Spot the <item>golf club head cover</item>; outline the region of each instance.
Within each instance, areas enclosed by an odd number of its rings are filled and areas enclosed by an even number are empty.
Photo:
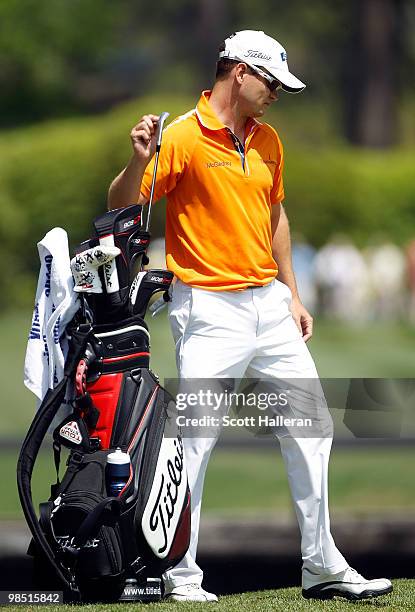
[[[102,246],[98,245],[75,255],[71,261],[71,268],[75,283],[74,292],[98,293],[102,293],[102,286],[98,271],[99,267],[109,265],[120,253],[120,249],[114,246]]]
[[[150,241],[150,234],[143,229],[142,224],[143,207],[139,205],[134,205],[127,207],[110,211],[98,217],[94,221],[95,232],[101,246],[117,246],[121,252],[119,257],[103,267],[105,287],[108,299],[108,307],[116,309],[127,305],[131,281],[142,266],[149,262],[145,253]]]
[[[159,269],[153,269],[139,272],[136,276],[131,286],[129,301],[129,309],[131,315],[137,315],[144,318],[150,299],[154,294],[160,291],[167,291],[171,284],[174,274],[170,271]]]

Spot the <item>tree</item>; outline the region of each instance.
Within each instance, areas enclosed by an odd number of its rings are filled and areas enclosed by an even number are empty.
[[[402,54],[401,38],[403,6],[402,0],[354,0],[350,21],[352,34],[344,56],[344,71],[343,76],[346,136],[353,143],[370,147],[387,147],[396,143],[397,138],[398,72]]]
[[[6,126],[45,118],[52,115],[67,114],[83,108],[82,99],[79,95],[79,77],[86,74],[97,73],[105,62],[114,42],[122,12],[119,3],[109,3],[104,0],[53,0],[7,0],[0,3],[0,87],[2,94],[0,98],[0,125]]]

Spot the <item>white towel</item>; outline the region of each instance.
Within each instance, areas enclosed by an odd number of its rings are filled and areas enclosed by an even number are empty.
[[[53,388],[63,378],[65,357],[67,353],[68,343],[65,331],[67,326],[80,306],[78,296],[73,290],[74,283],[71,272],[67,232],[61,228],[54,228],[46,234],[44,238],[37,244],[40,260],[40,270],[35,301],[35,305],[27,347],[24,370],[24,384],[41,401],[49,388]]]

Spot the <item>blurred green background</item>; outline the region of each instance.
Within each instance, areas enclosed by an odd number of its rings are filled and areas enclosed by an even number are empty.
[[[34,409],[34,399],[22,384],[23,361],[39,266],[36,244],[54,225],[66,228],[72,246],[89,236],[92,218],[105,210],[108,185],[130,155],[129,131],[143,113],[167,111],[174,117],[194,107],[202,89],[212,86],[218,45],[231,32],[244,28],[262,29],[286,46],[291,70],[309,85],[299,97],[283,94],[266,119],[277,128],[285,147],[286,206],[294,234],[318,250],[339,232],[363,251],[380,238],[399,247],[403,253],[415,236],[415,94],[413,82],[415,63],[415,4],[410,0],[327,0],[278,2],[267,0],[162,0],[157,3],[95,0],[7,0],[0,4],[0,258],[5,272],[0,297],[0,382],[3,393],[0,433],[3,442],[0,475],[4,486],[0,506],[0,518],[20,516],[13,478],[18,441],[28,428]],[[357,325],[318,315],[310,347],[322,377],[413,377],[415,328],[407,306],[392,317],[368,316]],[[332,465],[332,502],[336,513],[409,512],[415,510],[412,447],[335,448]],[[222,450],[214,455],[208,477],[205,507],[211,512],[275,512],[290,508],[282,461],[269,450]],[[163,377],[175,376],[173,348],[164,314],[151,322],[153,367]],[[40,499],[46,495],[51,461],[42,457],[37,484]],[[152,230],[154,237],[164,235],[164,202],[154,208]],[[410,302],[411,280],[405,279],[405,304]],[[248,479],[255,491],[242,486]]]

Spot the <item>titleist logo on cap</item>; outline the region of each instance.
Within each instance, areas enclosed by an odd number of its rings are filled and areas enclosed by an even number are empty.
[[[271,56],[265,54],[258,50],[248,50],[246,54],[243,56],[248,57],[262,59],[267,61],[271,59]]]

